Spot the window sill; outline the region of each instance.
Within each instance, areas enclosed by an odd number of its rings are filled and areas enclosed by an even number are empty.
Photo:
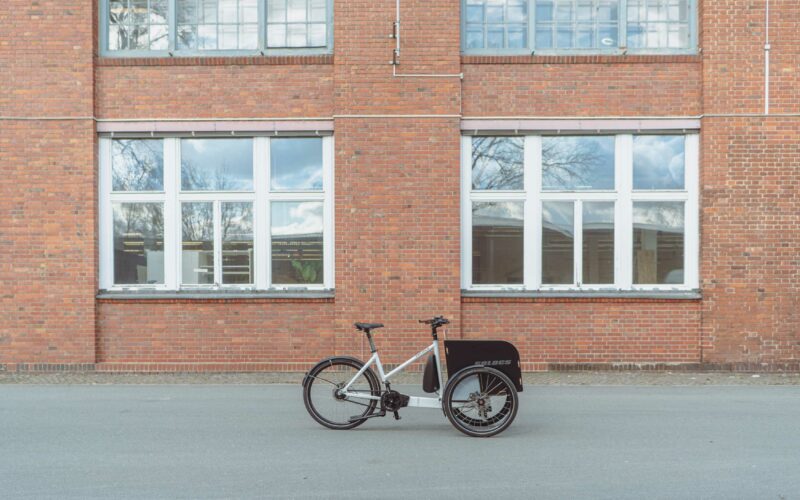
[[[160,55],[146,56],[101,56],[96,59],[96,65],[102,67],[151,66],[214,66],[245,65],[328,65],[333,64],[333,54],[325,53],[323,54],[267,55],[231,55],[227,56],[203,55],[179,56],[172,57]]]
[[[494,54],[490,55],[462,54],[461,59],[461,64],[614,64],[641,64],[690,63],[702,63],[702,57],[698,54],[601,54],[590,55],[586,54],[580,55],[506,55]]]
[[[496,301],[529,302],[535,302],[539,301],[550,302],[566,301],[571,302],[620,302],[635,301],[670,301],[674,300],[685,301],[696,301],[702,299],[702,294],[699,289],[693,290],[650,290],[604,291],[598,290],[576,291],[520,291],[462,290],[461,294],[463,302],[492,302]]]
[[[198,301],[243,301],[264,300],[270,302],[287,300],[294,301],[317,301],[328,302],[333,300],[335,296],[334,290],[270,290],[266,291],[244,290],[189,290],[173,291],[151,290],[128,290],[112,291],[102,290],[97,293],[96,298],[101,301]]]

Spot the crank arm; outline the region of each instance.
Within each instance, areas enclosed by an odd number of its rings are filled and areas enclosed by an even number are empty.
[[[383,410],[378,413],[372,414],[364,417],[360,416],[354,416],[349,418],[349,422],[353,422],[371,418],[382,417],[386,416],[386,412],[387,411]]]

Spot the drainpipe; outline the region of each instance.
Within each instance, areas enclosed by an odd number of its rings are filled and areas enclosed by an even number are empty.
[[[769,114],[770,96],[770,52],[771,48],[769,36],[769,0],[766,0],[765,31],[765,43],[764,47],[765,55],[765,81],[764,112],[765,116]]]
[[[463,73],[453,74],[401,74],[397,73],[397,67],[400,63],[400,29],[401,25],[400,18],[400,0],[396,0],[396,18],[393,27],[393,32],[392,36],[396,41],[395,48],[393,51],[392,61],[390,63],[393,67],[393,77],[407,77],[430,78],[458,78],[463,80]]]

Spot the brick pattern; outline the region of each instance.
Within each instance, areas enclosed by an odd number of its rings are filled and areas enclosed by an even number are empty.
[[[232,367],[239,366],[243,372],[249,366],[268,362],[277,367],[281,363],[301,363],[307,369],[320,359],[334,352],[334,305],[330,299],[276,300],[247,300],[237,301],[217,300],[117,301],[104,299],[98,302],[98,327],[97,360],[105,370],[113,370],[123,366],[131,368],[138,366],[181,366],[186,370],[193,370],[191,364]]]
[[[402,0],[401,74],[464,74],[464,78],[391,76],[393,4],[363,0],[335,1],[335,54],[314,56],[175,58],[97,58],[96,2],[27,2],[12,0],[0,3],[0,117],[71,117],[75,120],[0,120],[0,287],[0,370],[199,371],[302,370],[319,358],[335,352],[367,356],[364,338],[351,327],[354,321],[383,321],[388,326],[375,334],[387,363],[397,363],[426,344],[429,332],[415,321],[438,313],[451,317],[450,338],[505,338],[518,344],[526,370],[607,368],[658,369],[677,366],[740,370],[796,370],[800,359],[798,184],[800,121],[797,117],[712,117],[716,114],[763,112],[764,0],[700,1],[702,53],[692,56],[461,56],[458,0]],[[459,288],[459,116],[701,116],[701,259],[702,301],[624,300],[462,299]],[[335,118],[336,299],[315,300],[96,300],[96,146],[92,116],[109,119]],[[800,3],[772,2],[771,108],[774,113],[800,113]]]
[[[523,364],[604,363],[691,363],[700,360],[699,344],[700,312],[700,301],[616,300],[573,301],[561,299],[464,299],[462,306],[462,334],[465,339],[494,338],[512,341],[519,351]]]

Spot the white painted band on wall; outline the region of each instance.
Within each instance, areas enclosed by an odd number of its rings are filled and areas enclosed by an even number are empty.
[[[177,120],[173,121],[118,121],[97,121],[97,133],[174,133],[197,132],[289,132],[331,132],[335,129],[333,120],[296,120],[274,121],[228,121],[224,120],[192,121]]]
[[[701,120],[696,118],[676,119],[649,119],[643,118],[641,119],[505,119],[464,119],[461,123],[461,129],[465,131],[522,131],[526,132],[567,131],[584,131],[588,132],[605,131],[635,131],[658,130],[700,130]]]

